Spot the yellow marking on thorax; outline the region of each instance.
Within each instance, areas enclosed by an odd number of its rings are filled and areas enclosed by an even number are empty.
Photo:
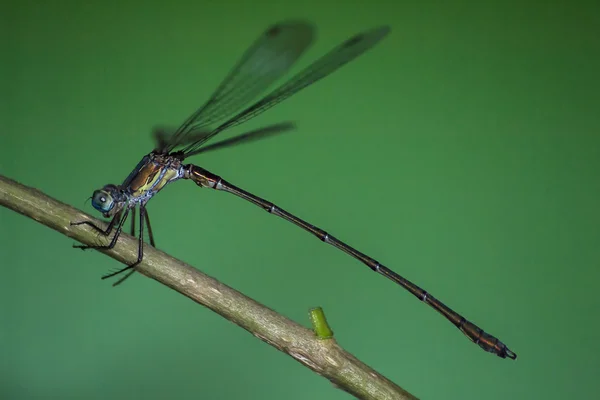
[[[178,172],[175,168],[164,166],[166,165],[150,161],[142,167],[136,176],[131,180],[130,188],[133,197],[140,197],[150,191],[157,192],[161,190],[164,186],[178,176]]]

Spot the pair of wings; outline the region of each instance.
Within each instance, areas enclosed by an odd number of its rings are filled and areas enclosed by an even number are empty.
[[[391,29],[386,25],[356,35],[336,47],[290,79],[250,106],[248,104],[278,79],[284,75],[308,48],[314,40],[315,30],[312,24],[302,21],[286,21],[271,26],[261,35],[245,53],[207,102],[193,114],[174,132],[155,131],[156,151],[162,153],[180,152],[183,158],[211,150],[254,140],[294,128],[292,123],[285,123],[266,127],[207,146],[204,144],[222,131],[238,125],[255,117],[304,88],[328,75],[373,47],[387,35]]]

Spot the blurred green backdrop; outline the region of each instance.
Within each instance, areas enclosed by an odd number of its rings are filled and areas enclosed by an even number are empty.
[[[298,132],[193,159],[196,163],[320,226],[396,270],[504,341],[520,356],[515,363],[482,352],[441,317],[400,288],[299,229],[235,197],[182,183],[171,186],[148,205],[159,248],[307,326],[307,310],[322,305],[341,345],[418,397],[456,399],[595,398],[599,371],[599,299],[594,293],[599,281],[600,109],[599,59],[600,9],[593,2],[363,1],[206,1],[9,1],[2,4],[2,88],[0,173],[97,215],[86,200],[101,184],[120,182],[152,145],[149,131],[157,124],[177,125],[208,97],[246,47],[268,25],[283,18],[308,18],[319,26],[319,41],[299,63],[299,68],[356,32],[381,24],[391,24],[393,33],[372,52],[248,124],[247,129],[290,119],[298,123]],[[99,253],[74,251],[70,240],[22,216],[1,209],[0,398],[5,399],[342,399],[350,397],[306,368],[208,310],[138,274],[116,290],[98,277],[119,264]]]

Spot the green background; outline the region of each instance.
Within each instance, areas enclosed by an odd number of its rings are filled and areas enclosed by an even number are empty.
[[[287,120],[299,123],[295,133],[194,158],[194,162],[320,226],[417,283],[503,341],[520,356],[517,361],[503,360],[480,350],[441,317],[400,288],[303,231],[235,197],[182,182],[168,188],[148,204],[158,247],[306,326],[310,306],[323,306],[340,345],[409,391],[423,399],[596,398],[600,368],[599,280],[600,110],[600,9],[591,2],[529,2],[273,1],[177,1],[11,1],[2,3],[1,173],[98,216],[86,200],[102,184],[120,182],[152,146],[150,131],[157,124],[177,125],[206,99],[252,40],[269,24],[289,17],[311,19],[319,28],[317,44],[300,61],[299,68],[351,35],[379,24],[391,24],[392,34],[373,51],[247,124],[248,129]],[[208,310],[139,274],[116,290],[98,277],[120,265],[99,253],[72,250],[72,241],[29,219],[1,209],[0,397],[6,399],[344,399],[350,397],[300,364]]]

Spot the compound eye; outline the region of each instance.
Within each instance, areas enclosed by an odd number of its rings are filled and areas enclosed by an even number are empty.
[[[114,200],[111,194],[103,190],[97,190],[93,193],[92,200],[92,206],[97,210],[103,213],[109,212],[114,206]]]

